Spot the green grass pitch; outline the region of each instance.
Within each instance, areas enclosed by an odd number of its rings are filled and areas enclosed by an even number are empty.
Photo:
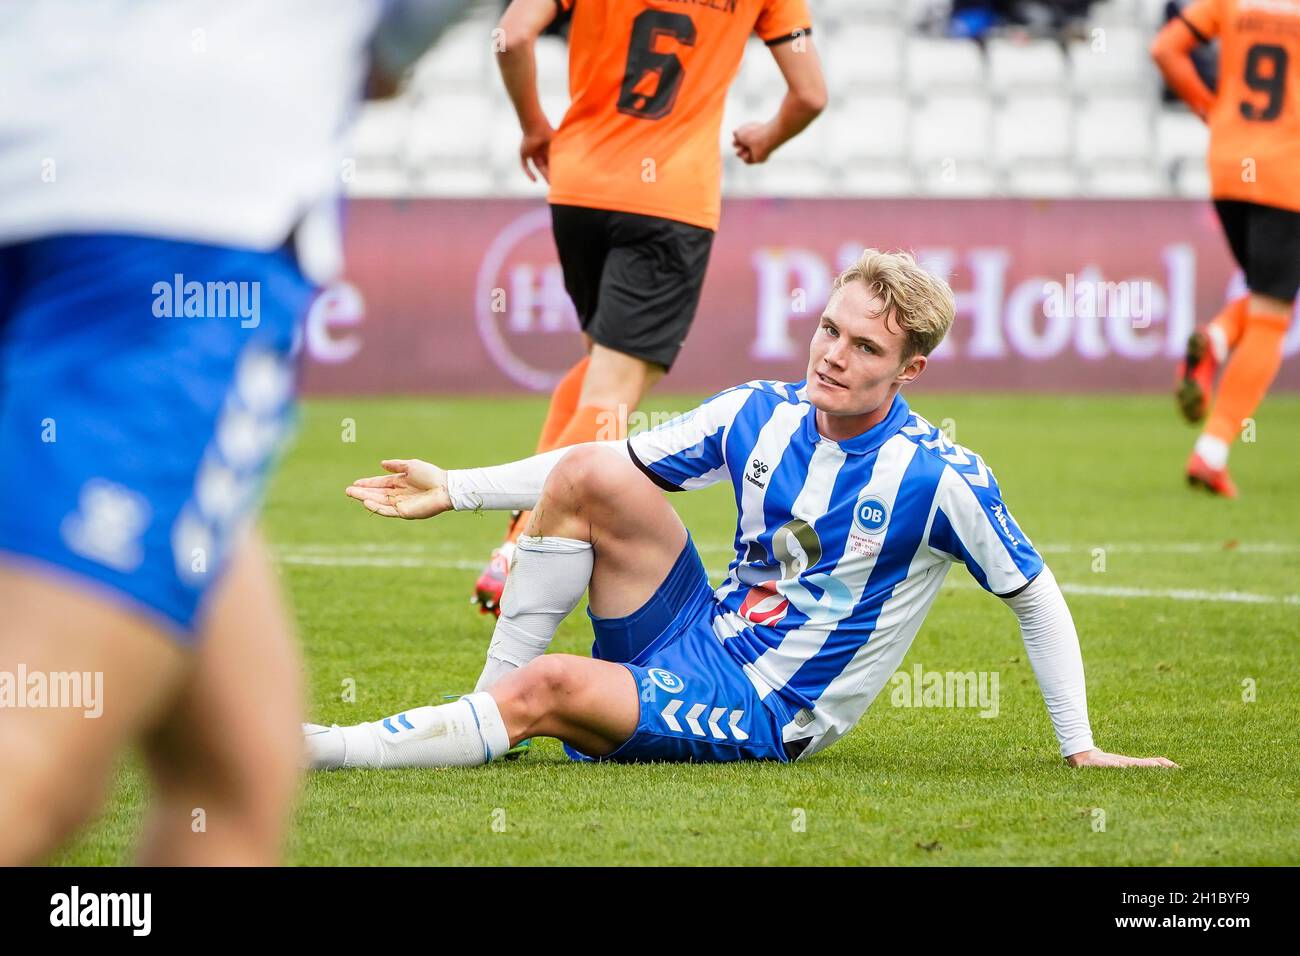
[[[916,393],[911,403],[935,423],[952,418],[958,441],[980,452],[995,471],[1012,511],[1065,585],[1084,649],[1093,732],[1105,750],[1174,758],[1182,771],[1072,770],[1063,765],[1012,614],[956,567],[902,666],[904,670],[997,672],[1001,692],[997,717],[981,717],[977,708],[896,707],[888,686],[853,732],[830,749],[800,764],[602,766],[570,764],[556,740],[539,741],[524,759],[471,770],[351,771],[312,775],[305,783],[287,849],[293,864],[966,864],[1300,864],[1300,616],[1299,397],[1273,397],[1260,410],[1254,442],[1237,446],[1232,465],[1244,496],[1230,503],[1185,488],[1180,470],[1195,433],[1179,424],[1167,397],[1070,398]],[[482,661],[491,625],[468,605],[472,580],[505,526],[502,515],[447,515],[431,522],[405,523],[372,517],[341,494],[349,479],[377,472],[381,457],[425,457],[449,468],[492,463],[529,454],[545,410],[542,400],[420,399],[313,400],[304,406],[300,436],[269,493],[265,519],[298,620],[309,681],[309,717],[325,723],[369,720],[470,690]],[[80,864],[128,863],[148,788],[136,760],[126,758],[104,814],[55,860]],[[727,562],[735,509],[725,486],[673,497],[716,582]],[[591,638],[580,608],[558,633],[553,649],[584,654]],[[652,408],[684,411],[692,399],[656,396]]]

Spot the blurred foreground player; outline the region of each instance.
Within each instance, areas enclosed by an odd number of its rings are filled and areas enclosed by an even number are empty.
[[[460,0],[308,0],[84,3],[8,3],[0,36],[0,350],[0,700],[0,865],[33,862],[50,852],[97,808],[123,746],[141,743],[154,785],[140,859],[149,864],[266,864],[276,862],[300,764],[300,662],[275,573],[253,526],[259,492],[292,413],[296,326],[312,292],[340,263],[334,218],[342,135],[367,75],[384,88],[465,4]]]
[[[733,147],[745,163],[763,163],[775,149],[804,129],[824,107],[827,92],[811,37],[811,18],[805,0],[744,0],[723,4],[666,4],[640,0],[514,0],[500,21],[498,65],[522,127],[521,164],[531,180],[537,172],[548,181],[554,235],[567,290],[575,305],[589,354],[572,367],[556,386],[536,450],[625,435],[627,416],[672,365],[693,322],[720,213],[722,167],[719,136],[727,91],[738,71],[748,37],[756,34],[770,49],[789,88],[777,114],[769,122],[744,124],[733,133]],[[557,132],[540,109],[533,44],[561,10],[572,12],[568,81],[573,100]],[[476,600],[484,612],[497,613],[515,541],[528,519],[520,514],[475,586]]]
[[[1210,126],[1209,164],[1215,206],[1233,255],[1244,272],[1249,293],[1232,302],[1206,326],[1190,336],[1186,357],[1179,367],[1177,397],[1181,413],[1192,423],[1210,416],[1187,463],[1188,482],[1233,499],[1238,493],[1227,469],[1230,446],[1262,400],[1281,366],[1283,345],[1300,283],[1300,2],[1255,3],[1238,0],[1196,0],[1165,26],[1152,45],[1151,53],[1170,87]],[[1218,93],[1207,88],[1197,73],[1190,55],[1194,47],[1218,37],[1220,48]],[[1224,371],[1213,401],[1215,375],[1221,367]]]
[[[867,251],[837,282],[810,344],[807,378],[802,383],[752,382],[726,390],[685,416],[623,442],[588,443],[499,467],[445,472],[424,461],[385,461],[390,475],[358,481],[346,491],[376,514],[413,519],[457,509],[535,507],[510,579],[493,643],[518,664],[481,680],[476,692],[448,705],[412,708],[371,724],[304,728],[315,767],[471,766],[489,762],[529,735],[559,737],[575,759],[715,761],[800,759],[821,751],[849,732],[898,668],[953,563],[961,560],[984,589],[998,596],[1014,611],[1063,756],[1074,766],[1174,766],[1165,758],[1132,758],[1095,749],[1087,711],[1082,660],[1072,617],[1053,575],[1013,519],[985,462],[910,410],[899,390],[919,377],[953,321],[954,298],[946,283],[927,274],[910,255]],[[727,579],[714,591],[690,535],[660,490],[687,491],[728,481],[738,506],[734,556]],[[595,635],[592,658],[543,652],[586,591]]]

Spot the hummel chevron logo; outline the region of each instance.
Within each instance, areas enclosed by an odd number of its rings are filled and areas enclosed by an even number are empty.
[[[731,710],[726,727],[722,726],[720,722],[727,713],[727,707],[714,707],[705,722],[708,728],[708,735],[717,740],[729,740],[727,731],[730,731],[730,738],[739,741],[749,740],[749,735],[740,728],[739,724],[746,712],[742,709]],[[703,703],[695,703],[683,716],[691,734],[700,737],[706,737],[705,729],[700,720],[708,706]],[[669,702],[659,713],[672,732],[682,733],[683,726],[676,716],[685,703],[682,699],[676,698]]]
[[[911,437],[931,436],[920,441],[921,446],[939,452],[941,458],[956,467],[969,484],[987,488],[989,484],[989,475],[986,465],[978,455],[961,446],[952,443],[943,432],[918,417],[916,423],[900,429],[902,433]],[[975,468],[974,473],[963,469]]]

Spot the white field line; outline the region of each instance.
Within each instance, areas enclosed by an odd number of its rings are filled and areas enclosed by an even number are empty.
[[[281,548],[277,554],[281,564],[292,566],[367,568],[394,568],[477,571],[482,569],[483,561],[442,559],[410,554],[397,555],[373,553],[378,550],[389,550],[375,547],[370,554],[328,553],[291,548]],[[1222,591],[1176,588],[1149,588],[1095,585],[1061,582],[1063,593],[1083,596],[1137,599],[1165,599],[1181,601],[1300,605],[1300,595],[1275,595],[1229,590]],[[962,590],[979,590],[979,584],[959,578],[949,578],[944,587]],[[726,576],[726,568],[708,568],[707,572],[713,580],[720,580]],[[341,551],[360,551],[360,547],[342,546]]]

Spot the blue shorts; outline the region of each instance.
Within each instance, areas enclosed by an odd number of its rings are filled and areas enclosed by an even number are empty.
[[[214,590],[238,537],[254,513],[270,463],[291,426],[296,373],[291,358],[297,324],[313,292],[288,249],[269,253],[145,237],[100,234],[57,236],[0,247],[0,502],[0,559],[52,573],[150,616],[183,643],[192,643],[200,626],[204,598]]]
[[[717,603],[699,555],[689,535],[685,547],[652,599],[630,616],[614,619],[591,616],[595,638],[593,657],[623,664],[633,675],[641,697],[637,729],[627,741],[600,760],[627,762],[650,761],[724,762],[749,759],[790,760],[782,742],[782,728],[788,720],[777,701],[766,705],[737,663],[711,629]],[[593,759],[566,745],[568,756],[580,760]]]

